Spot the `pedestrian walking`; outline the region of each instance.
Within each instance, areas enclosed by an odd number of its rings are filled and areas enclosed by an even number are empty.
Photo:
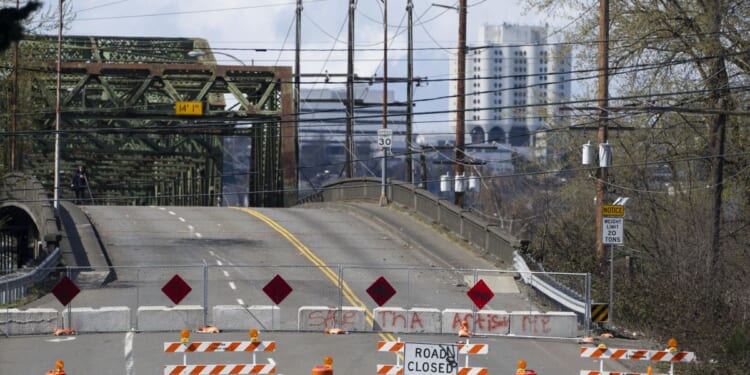
[[[80,203],[85,195],[88,189],[88,178],[85,167],[79,166],[73,174],[72,179],[71,187],[75,194],[75,202],[76,204]]]

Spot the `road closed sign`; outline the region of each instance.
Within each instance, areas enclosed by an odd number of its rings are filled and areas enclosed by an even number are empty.
[[[457,375],[459,365],[457,361],[458,348],[457,344],[443,344],[411,343],[407,342],[404,346],[404,375]]]

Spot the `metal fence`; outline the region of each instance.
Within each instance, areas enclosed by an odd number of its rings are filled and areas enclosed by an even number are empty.
[[[423,189],[395,180],[388,180],[386,193],[390,201],[407,209],[428,221],[444,227],[463,240],[476,247],[503,260],[507,264],[511,265],[522,275],[522,279],[527,285],[536,290],[550,302],[560,308],[577,313],[587,328],[590,321],[591,300],[588,292],[591,288],[571,281],[568,277],[558,277],[557,273],[532,273],[520,254],[524,251],[528,241],[516,238],[499,227],[473,212],[465,210]],[[374,178],[351,178],[338,180],[324,186],[321,191],[303,198],[299,203],[321,202],[360,199],[378,200],[382,182]]]
[[[488,286],[494,295],[483,310],[557,312],[561,307],[548,304],[532,290],[517,282],[522,276],[512,271],[423,267],[373,267],[342,265],[324,267],[309,265],[279,265],[275,266],[199,264],[184,266],[116,267],[98,269],[89,267],[44,268],[36,270],[50,275],[46,280],[39,280],[27,286],[31,292],[22,307],[55,309],[60,313],[61,325],[68,325],[62,318],[64,312],[69,320],[77,308],[99,309],[116,306],[129,308],[130,317],[128,327],[133,330],[140,330],[137,312],[139,308],[150,306],[193,306],[202,309],[204,325],[214,322],[214,307],[223,306],[248,309],[253,306],[279,307],[280,325],[262,328],[289,331],[299,330],[299,315],[302,308],[308,306],[321,306],[339,310],[352,306],[363,308],[371,316],[378,303],[367,291],[382,277],[396,292],[382,306],[398,308],[464,309],[474,312],[479,310],[467,292],[481,280]],[[63,306],[51,291],[66,275],[80,291],[67,306]],[[192,290],[176,305],[162,289],[177,274]],[[291,287],[291,293],[276,304],[268,286],[278,275]],[[567,279],[568,284],[577,285],[582,294],[586,294],[587,280],[586,274],[558,274],[553,276]],[[0,306],[0,325],[11,320],[12,305]],[[248,316],[248,325],[253,324]]]
[[[425,190],[406,183],[388,179],[387,194],[390,201],[406,208],[426,220],[442,226],[476,247],[480,248],[501,259],[507,264],[513,264],[513,252],[522,248],[526,242],[507,233],[496,225],[469,211],[463,209]],[[339,180],[324,186],[320,192],[307,196],[300,200],[300,204],[315,202],[362,199],[379,200],[382,182],[378,179],[372,178],[351,178]]]
[[[49,274],[54,269],[50,267],[59,264],[61,256],[61,252],[59,248],[55,248],[55,250],[43,260],[37,268],[21,269],[16,273],[0,277],[0,305],[10,304],[23,299],[29,294],[29,290],[40,284],[45,282]]]

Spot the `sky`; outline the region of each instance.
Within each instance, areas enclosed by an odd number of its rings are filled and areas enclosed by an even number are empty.
[[[220,63],[230,65],[240,60],[245,64],[294,66],[296,0],[66,0],[65,4],[75,15],[63,32],[70,35],[91,35],[155,37],[190,37],[207,39],[214,50],[221,53],[215,56]],[[349,0],[303,0],[302,23],[302,54],[301,73],[346,73],[348,28],[347,21]],[[450,54],[455,53],[458,37],[458,11],[431,5],[438,4],[457,7],[457,0],[413,0],[414,38],[414,76],[432,79],[448,79]],[[379,0],[359,0],[356,4],[355,29],[355,73],[361,76],[383,75],[383,2]],[[477,44],[481,27],[486,24],[497,24],[550,25],[551,30],[558,24],[564,24],[564,20],[551,19],[525,12],[524,7],[515,0],[468,0],[467,23],[467,45]],[[420,117],[419,112],[438,112],[448,110],[448,99],[426,100],[449,95],[447,82],[435,82],[415,87],[415,133],[449,132],[447,113]],[[406,77],[407,67],[407,0],[388,0],[388,77]],[[388,88],[399,101],[406,101],[406,85],[389,83]],[[56,11],[57,1],[47,0],[44,5]],[[323,88],[322,84],[305,84],[303,88]]]

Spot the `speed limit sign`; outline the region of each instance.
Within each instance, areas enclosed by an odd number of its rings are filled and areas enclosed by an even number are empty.
[[[390,149],[392,144],[392,129],[382,128],[378,130],[378,137],[377,141],[378,147],[383,148]]]

